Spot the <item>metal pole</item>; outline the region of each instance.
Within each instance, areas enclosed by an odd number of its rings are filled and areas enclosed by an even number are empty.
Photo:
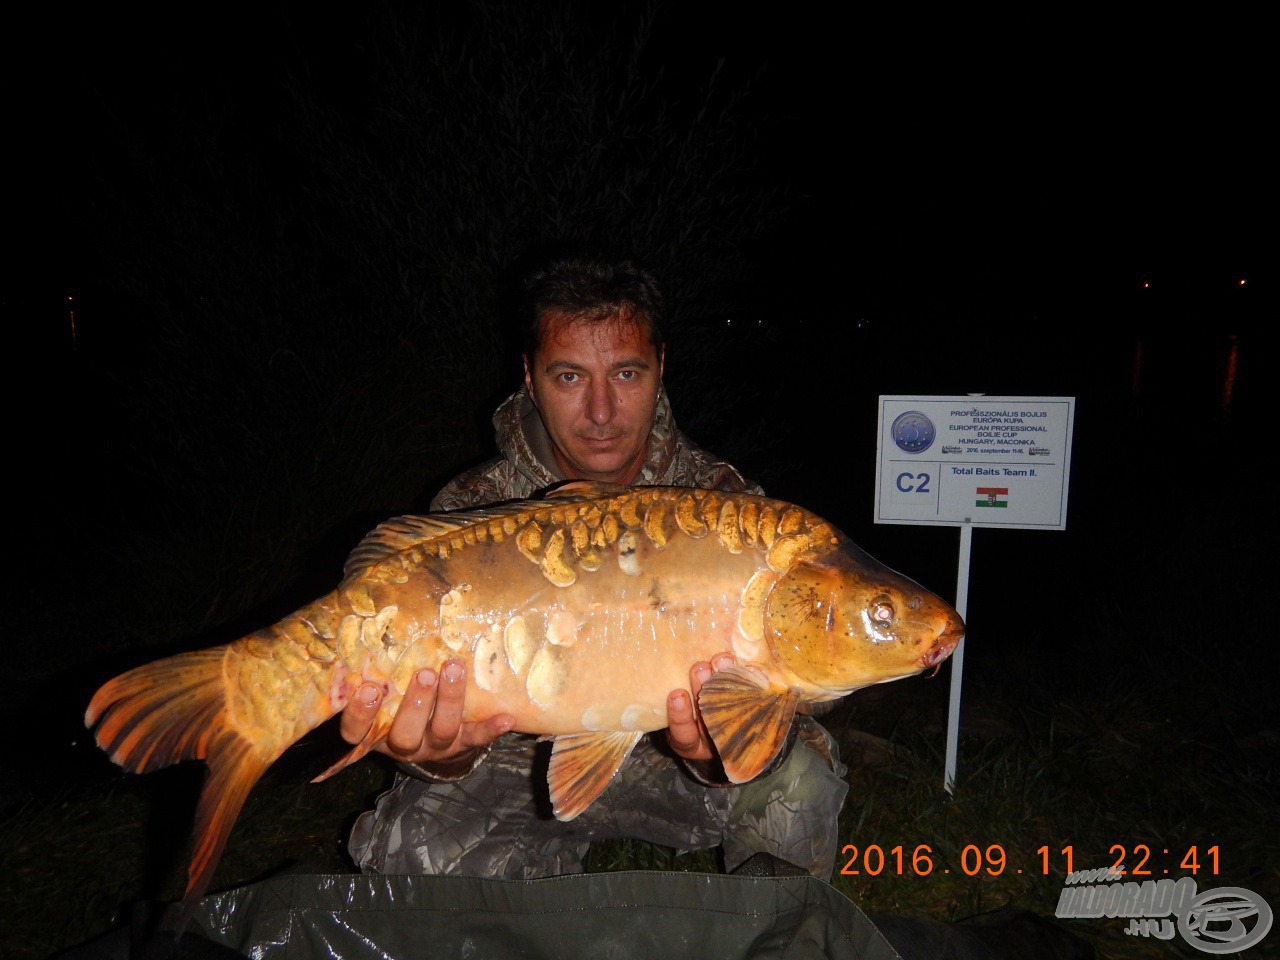
[[[959,715],[961,695],[965,642],[962,638],[950,659],[951,667],[950,700],[949,704],[944,779],[944,789],[950,795],[953,791],[957,761],[959,730]],[[960,538],[955,609],[962,619],[967,621],[967,599],[973,527],[967,523],[960,528]]]

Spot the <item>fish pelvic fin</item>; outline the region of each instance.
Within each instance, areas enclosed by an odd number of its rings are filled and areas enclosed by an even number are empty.
[[[785,744],[792,720],[800,701],[799,691],[770,683],[741,666],[733,666],[716,672],[701,688],[697,699],[700,715],[716,747],[728,779],[734,783],[745,783],[755,778],[773,761]]]
[[[136,668],[105,683],[93,697],[86,713],[86,724],[95,729],[95,740],[122,768],[136,773],[149,772],[189,759],[205,759],[209,769],[199,800],[194,823],[195,843],[180,922],[184,927],[196,903],[209,886],[214,869],[249,791],[287,744],[277,746],[254,743],[228,721],[224,664],[229,648],[222,646],[175,656]]]
[[[643,735],[643,731],[606,731],[555,736],[548,774],[551,801],[556,819],[563,821],[572,820],[586,809],[608,786]]]

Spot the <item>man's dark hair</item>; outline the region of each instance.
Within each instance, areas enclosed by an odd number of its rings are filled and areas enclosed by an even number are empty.
[[[662,291],[655,275],[648,267],[630,256],[617,256],[595,250],[574,249],[555,253],[524,273],[521,282],[521,323],[524,352],[531,358],[542,340],[541,317],[549,311],[563,312],[588,322],[620,317],[632,319],[646,328],[656,351],[661,349],[665,307]]]

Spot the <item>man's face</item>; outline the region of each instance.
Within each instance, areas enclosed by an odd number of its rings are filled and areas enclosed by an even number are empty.
[[[542,340],[533,357],[524,356],[525,382],[552,441],[557,463],[568,478],[628,484],[634,480],[645,460],[663,368],[663,357],[649,340],[646,326],[628,318],[610,318],[594,322],[578,320],[568,314],[553,312],[545,315]]]

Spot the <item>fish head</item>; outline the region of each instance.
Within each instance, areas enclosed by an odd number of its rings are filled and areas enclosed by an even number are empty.
[[[764,610],[765,633],[775,655],[805,685],[819,688],[806,695],[817,700],[841,696],[859,688],[934,669],[953,651],[964,635],[964,622],[950,605],[915,582],[876,561],[841,534],[833,533],[819,548],[800,553],[771,589]]]

